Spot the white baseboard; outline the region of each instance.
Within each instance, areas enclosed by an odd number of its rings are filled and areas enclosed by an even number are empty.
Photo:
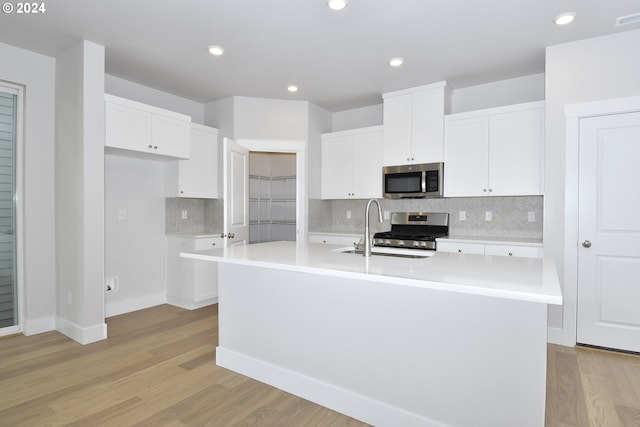
[[[105,314],[107,318],[118,315],[135,311],[160,305],[167,303],[167,297],[165,292],[147,295],[141,297],[128,299],[123,301],[112,302],[105,305]]]
[[[24,319],[23,330],[24,335],[29,336],[52,331],[56,330],[56,319],[55,315],[50,317],[46,317],[34,319]]]
[[[58,317],[56,320],[56,328],[59,332],[84,345],[103,340],[107,338],[107,325],[104,323],[88,327],[82,327],[64,318]]]
[[[316,379],[218,346],[216,350],[216,361],[218,365],[249,377],[336,411],[367,423],[381,427],[439,427],[443,425],[435,421],[333,385]]]
[[[563,328],[547,327],[547,342],[551,344],[555,344],[564,346],[573,347],[576,345],[575,337],[570,334]]]
[[[173,297],[167,297],[167,304],[173,305],[189,310],[193,310],[218,303],[218,296],[211,298],[195,302]]]

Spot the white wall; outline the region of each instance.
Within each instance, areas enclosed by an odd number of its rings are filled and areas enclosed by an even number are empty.
[[[24,182],[24,192],[22,199],[24,210],[24,217],[20,219],[24,221],[24,252],[18,255],[24,258],[25,273],[22,281],[24,288],[24,300],[21,308],[24,321],[23,329],[26,335],[30,335],[55,329],[56,298],[55,285],[56,272],[55,267],[54,171],[55,59],[0,43],[0,79],[26,87],[25,96],[24,166],[17,172],[23,174]]]
[[[543,73],[516,78],[492,82],[485,84],[461,88],[452,90],[451,107],[450,113],[457,113],[501,106],[529,102],[544,100],[545,94],[545,77]]]
[[[191,116],[193,122],[201,124],[204,124],[204,104],[174,95],[136,83],[129,81],[110,75],[105,75],[105,92],[109,94],[121,97],[176,112]]]
[[[166,302],[164,167],[164,161],[140,159],[108,154],[105,157],[105,277],[117,277],[119,282],[117,291],[106,294],[106,313],[107,317],[156,305]],[[125,219],[120,219],[122,213]]]
[[[106,338],[106,325],[104,321],[104,294],[103,289],[104,265],[103,220],[104,186],[103,158],[104,148],[104,47],[85,41],[73,46],[61,54],[56,60],[56,91],[64,96],[56,96],[56,173],[55,178],[56,214],[57,312],[56,326],[59,331],[81,343],[85,344]]]
[[[309,131],[308,118],[308,103],[303,101],[280,100],[260,98],[240,97],[234,97],[234,137],[237,141],[241,139],[256,140],[307,140]]]
[[[332,131],[338,131],[380,125],[383,123],[383,105],[381,103],[375,105],[337,112],[333,113],[333,122]]]
[[[562,280],[568,277],[574,282],[576,265],[565,265],[565,251],[576,251],[575,247],[564,248],[565,218],[565,188],[566,168],[565,119],[564,110],[566,105],[597,100],[640,95],[640,29],[608,36],[549,47],[546,51],[546,134],[545,157],[545,207],[544,230],[545,256],[554,258]],[[550,339],[555,342],[571,345],[575,344],[576,284],[567,282],[562,285],[571,292],[564,292],[564,310],[550,310],[550,325],[559,329],[550,333]]]
[[[208,103],[204,105],[204,124],[218,129],[220,137],[226,137],[231,139],[235,139],[234,132],[234,97],[224,98],[224,99]]]

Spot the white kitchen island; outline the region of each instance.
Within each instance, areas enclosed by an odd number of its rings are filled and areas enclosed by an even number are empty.
[[[276,242],[185,253],[181,256],[219,262],[219,336],[217,364],[376,426],[544,426],[545,417],[547,306],[563,304],[555,266],[551,260],[442,253],[420,259],[338,253],[334,245]]]

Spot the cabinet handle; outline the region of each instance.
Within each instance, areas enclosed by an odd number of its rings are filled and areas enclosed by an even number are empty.
[[[486,194],[487,190],[486,187],[485,189],[484,187],[483,192],[485,192]]]
[[[213,241],[212,246],[215,246],[217,244],[214,242]]]
[[[462,250],[460,249],[458,249],[458,253],[462,253]]]
[[[147,147],[151,149],[154,147],[151,145],[151,144]]]
[[[182,190],[181,189],[180,194],[183,194],[185,192]]]
[[[156,146],[152,147],[157,150],[158,147]]]
[[[491,192],[492,192],[492,189],[490,187],[488,191]]]
[[[508,256],[513,256],[513,254],[514,253],[510,252],[509,251]]]

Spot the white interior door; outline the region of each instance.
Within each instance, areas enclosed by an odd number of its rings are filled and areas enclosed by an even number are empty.
[[[579,228],[577,341],[581,343],[624,350],[640,352],[640,192],[637,187],[640,182],[640,113],[627,113],[580,119],[579,162]]]
[[[224,151],[223,168],[224,180],[223,178],[224,196],[224,228],[223,233],[226,239],[226,245],[231,245],[248,244],[249,234],[248,185],[249,176],[248,163],[248,150],[228,138],[224,138],[223,143]]]

